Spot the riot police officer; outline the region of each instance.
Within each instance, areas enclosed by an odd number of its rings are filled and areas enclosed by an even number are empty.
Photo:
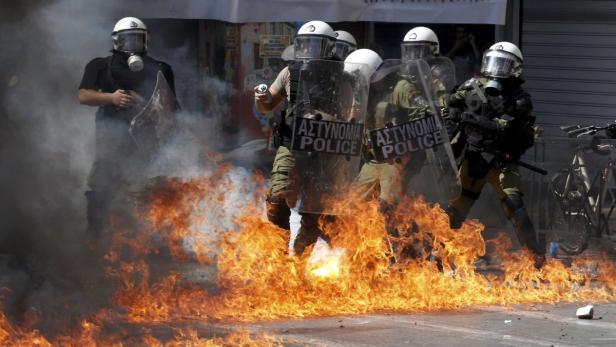
[[[396,79],[392,81],[381,80],[371,86],[367,128],[372,129],[398,124],[425,116],[430,110],[429,99],[434,96],[425,94],[435,92],[434,86],[443,84],[432,81],[426,86],[419,85],[421,77],[415,76],[421,71],[399,71],[398,73],[380,74],[387,75],[385,79]],[[423,163],[423,153],[414,153],[413,158],[402,158],[396,161],[378,162],[368,146],[364,154],[365,162],[355,182],[355,186],[364,197],[378,196],[384,211],[390,211],[399,201],[407,188],[408,179]],[[431,29],[424,27],[416,27],[406,33],[401,43],[401,66],[407,63],[419,60],[434,62],[434,58],[439,55],[439,42],[437,36]],[[385,63],[382,70],[389,70],[393,68]],[[428,87],[431,91],[425,91],[423,87]],[[439,107],[444,103],[439,102]]]
[[[536,266],[540,267],[544,262],[545,240],[543,235],[536,235],[533,225],[525,209],[520,188],[520,178],[519,167],[515,162],[534,142],[534,128],[535,118],[532,114],[532,104],[531,97],[523,88],[522,69],[523,55],[517,46],[509,42],[497,42],[484,53],[481,70],[481,78],[471,79],[463,84],[456,93],[450,96],[447,120],[451,138],[458,138],[453,149],[462,159],[459,171],[462,188],[457,197],[451,201],[447,209],[452,228],[459,228],[466,217],[471,207],[478,198],[485,184],[491,184],[500,200],[501,208],[512,224],[520,244],[533,252]]]
[[[336,38],[335,51],[334,55],[337,60],[344,61],[348,55],[357,49],[357,44],[355,39],[349,32],[341,30],[335,31]]]
[[[290,207],[295,206],[297,197],[295,157],[291,151],[292,124],[295,111],[300,71],[305,62],[316,59],[334,60],[334,52],[336,41],[336,35],[334,31],[327,23],[320,21],[310,21],[301,26],[294,41],[294,60],[280,72],[267,91],[262,92],[255,87],[255,103],[260,112],[264,113],[269,112],[286,98],[288,102],[287,110],[281,114],[281,118],[275,122],[274,141],[278,147],[271,172],[268,194],[266,198],[266,207],[268,220],[282,229],[290,230]],[[301,254],[306,246],[316,241],[317,235],[313,232],[318,219],[318,215],[310,214],[302,214],[301,227],[295,242],[294,247],[296,254]]]
[[[440,55],[440,45],[437,35],[430,28],[424,27],[415,27],[408,32],[404,37],[402,44],[402,62],[409,61],[416,59],[421,59],[427,62],[430,67],[432,78],[432,87],[437,96],[438,106],[442,108],[445,106],[447,96],[452,90],[456,86],[455,64],[447,57]]]
[[[162,72],[174,95],[174,77],[172,69],[168,64],[151,58],[147,53],[148,29],[140,19],[133,17],[127,17],[119,20],[115,25],[111,35],[113,47],[111,56],[96,58],[90,61],[86,66],[79,89],[79,100],[81,104],[99,107],[96,116],[96,151],[95,160],[88,179],[89,190],[85,193],[88,205],[87,214],[89,229],[94,235],[98,235],[104,227],[106,216],[115,193],[122,188],[136,171],[136,146],[129,134],[129,128],[132,117],[138,113],[139,104],[152,95],[156,85],[158,71]]]

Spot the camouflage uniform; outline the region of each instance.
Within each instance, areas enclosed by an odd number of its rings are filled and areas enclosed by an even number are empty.
[[[458,196],[451,201],[447,211],[450,217],[450,223],[453,228],[459,228],[487,182],[491,184],[501,202],[501,208],[512,223],[520,243],[538,255],[542,255],[546,252],[542,235],[537,239],[532,223],[524,207],[520,185],[520,175],[518,165],[486,154],[485,150],[494,151],[518,159],[533,143],[535,117],[531,114],[532,104],[530,95],[521,88],[522,79],[512,78],[504,83],[503,96],[497,104],[489,106],[491,114],[487,122],[480,124],[469,121],[455,122],[456,126],[449,129],[452,138],[457,137],[458,141],[452,145],[457,155],[463,156],[459,171],[462,188]],[[449,102],[450,110],[449,115],[461,114],[469,108],[468,96],[473,92],[472,82],[476,81],[481,90],[487,81],[483,79],[468,80],[458,91],[450,96]],[[481,146],[483,150],[477,150]]]
[[[354,187],[363,199],[377,198],[387,206],[393,206],[400,200],[405,191],[409,177],[422,165],[425,157],[421,152],[414,153],[398,160],[392,160],[385,162],[379,162],[375,160],[374,154],[368,143],[368,136],[366,133],[364,153],[365,161],[354,183]],[[366,125],[366,129],[374,129],[383,128],[390,124],[394,125],[425,116],[428,106],[416,106],[416,98],[420,96],[418,91],[408,77],[397,82],[392,91],[386,91],[386,96],[374,97],[383,100],[369,105],[370,111]]]
[[[290,224],[289,220],[291,212],[290,208],[296,205],[298,191],[297,162],[291,148],[291,144],[293,120],[298,105],[303,100],[296,100],[299,87],[299,78],[300,70],[306,65],[301,61],[293,61],[281,71],[270,88],[287,96],[288,108],[274,126],[275,142],[278,146],[271,173],[269,190],[266,198],[267,216],[270,221],[283,229],[290,230]],[[313,213],[300,213],[302,217],[299,231],[293,246],[296,254],[301,255],[306,247],[316,242],[318,237],[327,238],[322,233],[319,227],[318,222],[322,215]],[[325,109],[331,109],[332,105],[338,105],[328,96],[332,95],[328,89],[323,89],[325,97],[312,100],[310,105],[317,108],[321,106]],[[339,71],[318,71],[313,74],[307,73],[308,78],[325,81],[324,74],[332,81],[340,80],[338,73],[342,73],[343,69],[341,67]]]

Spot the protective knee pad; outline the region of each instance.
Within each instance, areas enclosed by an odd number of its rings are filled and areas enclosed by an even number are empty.
[[[521,245],[530,249],[536,255],[545,255],[545,234],[536,235],[534,227],[529,217],[520,194],[511,194],[505,196],[501,201],[501,206],[506,216],[511,222],[517,237]]]
[[[280,197],[281,196],[268,195],[266,199],[266,211],[268,220],[275,225],[283,229],[290,230],[290,219],[291,211],[284,198]]]

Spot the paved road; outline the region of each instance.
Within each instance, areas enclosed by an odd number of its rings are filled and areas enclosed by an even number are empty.
[[[575,317],[576,308],[587,303],[574,304],[546,305],[523,305],[512,307],[483,307],[471,310],[415,314],[379,314],[362,316],[317,318],[252,324],[248,326],[250,330],[267,331],[276,334],[291,346],[300,345],[316,346],[321,345],[337,347],[348,346],[509,346],[616,346],[616,303],[595,305],[594,320],[580,320]]]

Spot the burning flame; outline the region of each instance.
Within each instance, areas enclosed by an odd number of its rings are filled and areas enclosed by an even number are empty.
[[[211,321],[249,321],[295,317],[362,313],[383,311],[412,312],[454,309],[479,305],[529,303],[586,300],[613,300],[616,292],[616,267],[604,258],[594,270],[589,261],[579,260],[571,269],[552,259],[540,270],[535,269],[531,255],[524,252],[510,253],[510,241],[505,236],[493,241],[503,265],[503,275],[477,273],[472,262],[485,252],[485,243],[481,235],[483,227],[478,221],[467,221],[460,230],[450,230],[447,216],[441,208],[419,199],[405,201],[395,213],[395,226],[403,232],[401,237],[392,241],[401,245],[398,249],[418,244],[429,246],[441,259],[443,272],[424,254],[416,258],[406,258],[391,266],[392,251],[387,242],[385,221],[376,204],[358,201],[352,197],[339,203],[335,221],[322,223],[322,229],[331,239],[331,247],[322,242],[315,245],[301,257],[288,256],[288,232],[273,226],[263,216],[260,199],[254,196],[237,213],[233,230],[215,231],[220,237],[215,245],[206,246],[219,251],[214,256],[218,273],[216,295],[200,287],[188,289],[177,281],[129,288],[118,297],[129,296],[129,300],[119,300],[130,312],[132,318],[145,321],[162,319],[152,311],[143,310],[143,303],[137,297],[167,305],[169,311],[164,318],[194,316]],[[172,181],[165,183],[165,190],[179,193],[182,198],[164,206],[156,205],[156,223],[182,215],[181,226],[185,230],[198,223],[202,216],[193,209],[194,201],[205,199],[207,205],[213,202],[207,191],[230,191],[247,189],[230,185],[219,177],[187,181]],[[224,204],[229,194],[216,195],[216,203]]]
[[[231,332],[224,337],[203,338],[195,329],[178,329],[173,337],[165,341],[153,336],[146,330],[139,336],[129,336],[125,333],[120,333],[113,335],[102,335],[100,325],[84,320],[77,331],[70,335],[61,335],[52,340],[48,339],[35,330],[29,331],[13,326],[4,314],[0,312],[0,345],[18,347],[51,347],[55,346],[72,347],[88,347],[107,346],[120,347],[124,346],[173,347],[187,346],[204,347],[231,346],[262,347],[283,347],[281,340],[267,333],[260,333],[254,334],[247,330],[241,329]]]
[[[321,228],[330,240],[329,245],[321,240],[298,257],[288,255],[289,233],[267,222],[263,209],[263,180],[260,176],[250,179],[235,174],[231,167],[224,166],[205,177],[185,180],[173,179],[156,181],[141,197],[141,204],[136,213],[138,225],[131,228],[119,222],[115,226],[110,248],[105,256],[108,274],[121,284],[113,299],[119,313],[128,323],[170,322],[196,319],[203,323],[222,322],[240,322],[298,317],[381,312],[419,312],[454,309],[482,305],[500,305],[584,300],[607,301],[616,299],[616,266],[605,258],[599,261],[579,259],[570,268],[551,258],[541,270],[534,268],[532,256],[525,252],[510,252],[511,243],[505,235],[491,241],[502,262],[502,274],[483,274],[475,271],[473,261],[485,253],[486,245],[481,235],[483,227],[478,221],[468,221],[458,230],[450,230],[447,216],[442,209],[419,198],[403,202],[393,216],[393,224],[402,236],[397,238],[387,237],[385,219],[376,203],[358,201],[352,195],[339,202],[333,211],[336,217],[322,221]],[[11,326],[5,316],[0,315],[0,345],[121,346],[122,337],[103,335],[104,318],[84,321],[78,332],[49,341],[36,331],[27,331]],[[181,330],[167,346],[179,346],[189,340],[194,346],[227,345],[280,345],[273,337],[259,336],[253,341],[249,332],[232,333],[225,339],[203,339],[195,331]],[[213,287],[200,285],[173,269],[164,271],[147,263],[153,257],[163,257],[166,251],[179,267],[192,261],[216,269]],[[164,342],[144,332],[136,344],[161,347]],[[429,254],[438,255],[442,269],[430,259]],[[408,248],[417,250],[412,257],[408,256]],[[109,320],[112,314],[105,312],[101,316]]]
[[[341,268],[345,250],[340,248],[332,250],[329,246],[323,239],[319,238],[314,247],[307,261],[307,275],[318,280],[331,279],[335,279],[341,276]]]

